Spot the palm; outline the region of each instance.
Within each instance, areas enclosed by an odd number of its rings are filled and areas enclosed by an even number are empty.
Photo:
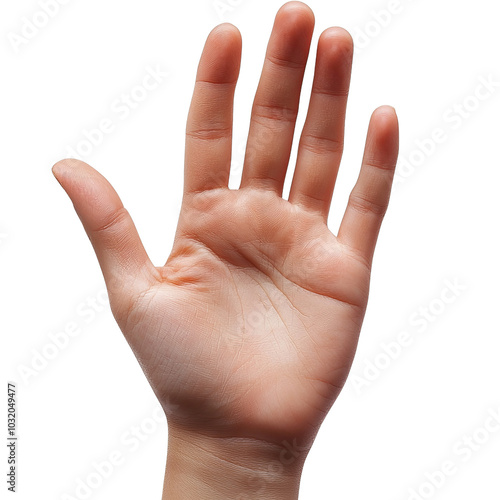
[[[320,37],[316,69],[307,119],[302,133],[289,200],[281,196],[290,153],[302,80],[313,28],[312,12],[302,4],[291,2],[278,13],[254,105],[240,190],[228,190],[231,149],[232,101],[239,69],[241,42],[238,32],[232,26],[219,27],[210,35],[201,59],[187,126],[184,198],[173,250],[165,266],[154,268],[120,199],[106,180],[85,163],[68,160],[53,167],[58,179],[69,194],[93,244],[107,284],[113,312],[172,423],[181,427],[221,435],[277,439],[281,436],[312,437],[344,383],[353,358],[367,300],[371,261],[380,225],[388,203],[398,146],[397,122],[393,109],[381,108],[372,115],[361,171],[336,237],[327,228],[328,213],[341,156],[353,41],[342,29],[329,29]]]
[[[151,383],[160,399],[176,406],[175,416],[199,428],[209,422],[211,429],[227,433],[244,432],[275,433],[277,424],[295,436],[321,421],[343,384],[353,357],[366,299],[368,267],[338,243],[319,217],[301,210],[271,193],[239,190],[197,195],[183,211],[173,251],[165,267],[160,269],[161,278],[137,301],[122,326],[128,337],[140,339],[135,349],[138,356],[148,368]]]

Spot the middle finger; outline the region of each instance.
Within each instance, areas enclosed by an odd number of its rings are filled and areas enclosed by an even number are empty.
[[[304,72],[307,61],[314,25],[314,16],[310,8],[301,2],[289,2],[278,11],[268,46],[263,69],[253,105],[248,139],[240,188],[249,186],[274,190],[281,196],[291,150]]]

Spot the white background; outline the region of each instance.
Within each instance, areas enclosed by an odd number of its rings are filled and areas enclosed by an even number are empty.
[[[1,104],[0,260],[3,379],[18,382],[18,499],[77,499],[76,486],[95,472],[94,465],[119,452],[123,460],[88,498],[161,498],[167,441],[166,422],[152,419],[160,406],[106,306],[99,303],[104,285],[96,258],[68,199],[49,170],[106,117],[115,128],[81,157],[111,180],[131,213],[155,265],[166,261],[173,238],[181,197],[185,123],[198,61],[207,33],[222,20],[234,23],[243,33],[243,64],[236,94],[233,186],[237,185],[250,110],[274,16],[282,2],[274,0],[222,0],[222,15],[210,0],[173,1],[70,0],[21,44],[23,26],[43,11],[36,0],[3,2],[1,13]],[[317,24],[304,86],[299,128],[305,118],[319,33],[331,25],[345,26],[355,38],[356,50],[348,109],[345,152],[329,224],[335,232],[359,168],[367,124],[372,110],[383,103],[395,106],[400,120],[401,142],[398,177],[375,257],[370,301],[356,357],[348,383],[324,423],[307,460],[301,484],[300,499],[409,499],[411,488],[422,493],[414,498],[500,499],[500,430],[483,431],[489,412],[500,412],[498,217],[500,84],[498,10],[492,0],[461,1],[310,0]],[[117,112],[115,101],[141,83],[149,66],[170,73],[129,115]],[[426,479],[447,460],[456,466],[439,488],[425,486]],[[64,348],[55,351],[52,338],[72,322],[80,329]],[[382,348],[403,334],[412,342],[388,357]],[[482,78],[498,83],[489,91],[478,89],[483,100],[473,98]],[[134,426],[142,426],[144,439],[140,444],[130,437]],[[441,144],[431,144],[434,129],[441,129]],[[446,304],[439,298],[451,281],[461,289],[445,291]],[[34,363],[39,368],[29,376],[20,372]],[[468,434],[481,445],[460,443]],[[457,106],[466,108],[467,117],[460,117]],[[418,141],[426,145],[427,153],[419,153]],[[421,307],[432,311],[425,320]]]

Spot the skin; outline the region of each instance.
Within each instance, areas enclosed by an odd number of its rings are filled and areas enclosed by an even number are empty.
[[[314,14],[305,4],[290,1],[277,14],[253,108],[240,189],[227,189],[231,157],[233,96],[240,66],[241,42],[240,32],[230,24],[219,25],[209,35],[200,62],[186,128],[185,179],[182,207],[172,251],[164,267],[152,265],[131,219],[111,185],[90,166],[78,160],[64,159],[52,168],[55,176],[70,197],[97,254],[107,286],[114,315],[166,413],[169,429],[169,442],[164,498],[297,498],[302,466],[321,424],[343,386],[352,363],[367,302],[372,258],[382,219],[387,208],[398,151],[398,124],[394,109],[386,105],[375,110],[370,121],[361,170],[336,236],[327,228],[327,218],[342,153],[346,104],[350,78],[353,48],[351,36],[342,28],[330,28],[320,35],[312,92],[288,201],[281,194],[288,165],[303,77],[314,26]],[[282,454],[292,444],[295,453]]]

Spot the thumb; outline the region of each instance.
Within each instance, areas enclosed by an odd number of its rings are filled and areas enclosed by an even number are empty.
[[[110,296],[115,292],[121,292],[126,282],[137,284],[146,281],[151,281],[155,269],[145,250],[132,220],[116,192],[107,180],[100,174],[86,163],[73,159],[65,159],[55,164],[52,169],[54,175],[70,198],[96,253]]]

